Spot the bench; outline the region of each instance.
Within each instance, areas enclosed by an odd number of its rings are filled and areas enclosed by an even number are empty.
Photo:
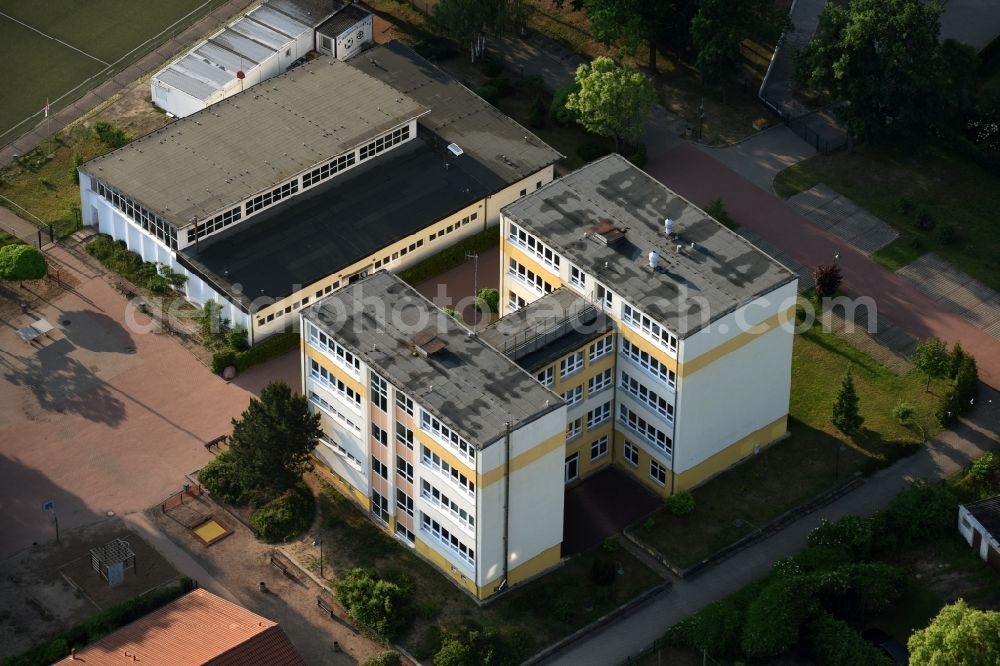
[[[288,570],[288,567],[281,562],[272,555],[270,558],[270,564],[281,573],[287,577],[291,578],[292,577]]]
[[[335,612],[334,608],[322,595],[318,595],[316,598],[317,607],[323,611],[328,614],[331,619],[335,619]]]

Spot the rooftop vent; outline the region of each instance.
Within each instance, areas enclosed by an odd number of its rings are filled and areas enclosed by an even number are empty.
[[[426,358],[431,355],[441,352],[447,348],[446,342],[437,337],[434,328],[428,328],[419,332],[412,338],[410,347],[411,351],[414,355]]]
[[[608,246],[612,246],[619,241],[625,238],[627,229],[620,227],[616,227],[611,221],[603,221],[593,226],[590,230],[594,238],[603,244]]]
[[[658,267],[660,258],[657,252],[651,251],[648,256],[649,265],[652,270],[656,271]]]
[[[675,221],[670,218],[666,218],[664,224],[665,232],[667,236],[672,236],[675,232]]]
[[[460,156],[464,154],[464,152],[460,146],[455,143],[450,143],[447,147],[452,154],[456,156]]]

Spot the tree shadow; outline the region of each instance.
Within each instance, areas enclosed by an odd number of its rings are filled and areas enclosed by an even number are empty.
[[[123,421],[125,414],[125,405],[94,372],[68,354],[75,348],[68,340],[62,339],[36,350],[33,355],[17,358],[22,367],[18,368],[16,363],[8,363],[4,377],[9,383],[29,389],[40,408],[46,411],[58,413],[75,413],[90,421],[115,426]]]
[[[73,345],[93,352],[104,353],[132,353],[135,349],[135,344],[130,334],[117,320],[102,313],[85,311],[62,311],[58,322],[53,322]]]

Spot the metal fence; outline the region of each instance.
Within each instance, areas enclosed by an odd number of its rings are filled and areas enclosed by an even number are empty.
[[[17,216],[30,218],[36,226],[29,228],[24,224],[13,224],[5,220],[0,215],[0,230],[13,236],[30,245],[43,249],[48,245],[55,242],[55,232],[53,226],[45,222],[20,205],[0,194],[0,206],[7,207]]]
[[[847,133],[833,122],[822,116],[828,113],[837,105],[833,105],[796,115],[787,110],[782,100],[771,97],[762,89],[759,94],[760,100],[781,118],[782,123],[801,137],[819,152],[826,155],[845,149],[848,145]],[[820,132],[816,129],[825,130]]]

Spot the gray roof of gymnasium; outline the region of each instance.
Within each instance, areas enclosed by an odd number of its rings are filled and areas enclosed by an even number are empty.
[[[684,339],[712,321],[766,293],[797,278],[793,272],[615,153],[554,181],[502,209],[502,213],[530,231],[610,288]],[[596,223],[609,222],[627,229],[626,239],[614,247],[603,244],[588,233]],[[668,239],[664,232],[664,218],[675,219],[678,239]],[[648,254],[652,249],[660,255],[659,267],[655,274],[648,265]],[[681,253],[675,252],[678,244],[684,245]],[[694,241],[694,251],[687,247]]]
[[[369,16],[369,12],[357,5],[350,4],[339,11],[320,25],[316,27],[316,32],[331,37],[336,38],[347,30],[352,28]]]
[[[345,6],[345,0],[265,0],[268,6],[314,28]]]
[[[563,156],[525,128],[488,103],[451,76],[398,41],[394,41],[374,47],[351,58],[347,62],[410,96],[431,109],[430,113],[421,119],[421,123],[442,137],[446,143],[455,143],[464,151],[496,174],[502,183],[508,185],[522,179],[555,162]]]
[[[427,111],[426,107],[380,81],[326,55],[252,87],[192,115],[176,121],[102,157],[87,162],[81,170],[126,193],[177,227],[187,226],[193,217],[203,218],[275,186],[298,173],[342,153]],[[339,90],[349,90],[351,94],[333,94]]]
[[[562,406],[564,402],[502,354],[488,345],[393,274],[383,270],[334,293],[303,311],[304,317],[330,334],[396,386],[430,409],[445,424],[460,434],[472,445],[480,449],[502,438],[507,420],[516,428]],[[433,331],[436,338],[445,344],[445,349],[426,358],[411,351],[411,343],[416,335],[428,330]]]

